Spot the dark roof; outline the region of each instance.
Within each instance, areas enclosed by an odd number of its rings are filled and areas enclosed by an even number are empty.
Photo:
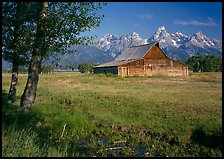
[[[135,60],[127,60],[125,61],[114,61],[106,63],[96,66],[94,66],[94,68],[101,67],[108,67],[117,66],[128,63],[133,61],[137,61]]]
[[[150,48],[158,43],[154,42],[152,43],[150,43],[145,45],[135,46],[125,49],[115,60],[116,61],[131,60],[138,60],[143,58],[146,53],[147,53],[149,49],[152,49]]]
[[[94,67],[105,67],[118,66],[124,64],[141,59],[143,58],[148,51],[149,50],[150,50],[152,46],[157,45],[158,45],[158,42],[154,42],[152,43],[151,43],[144,45],[130,47],[124,50],[115,60],[115,61],[110,62],[106,63],[96,66]]]

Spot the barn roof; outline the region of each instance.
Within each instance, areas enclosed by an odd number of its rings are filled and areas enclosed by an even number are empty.
[[[130,47],[124,50],[115,60],[115,61],[110,62],[106,63],[96,66],[94,67],[105,67],[118,66],[124,64],[141,59],[142,59],[151,47],[155,45],[158,45],[158,42],[154,42],[144,45]]]
[[[137,61],[135,60],[128,60],[124,61],[114,61],[106,63],[96,66],[93,67],[109,67],[123,65],[121,64],[126,64],[133,61]]]
[[[116,61],[131,60],[135,60],[142,59],[149,49],[153,46],[159,43],[156,42],[152,42],[154,43],[150,43],[145,45],[135,46],[125,49],[115,60]]]

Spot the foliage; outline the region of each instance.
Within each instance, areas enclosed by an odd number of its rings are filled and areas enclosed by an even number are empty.
[[[19,66],[19,73],[28,73],[28,68],[25,66]]]
[[[45,74],[48,73],[46,74],[51,73],[54,71],[54,67],[52,66],[50,66],[42,65],[41,69],[41,73]]]
[[[72,45],[88,44],[92,41],[94,37],[84,36],[79,35],[83,32],[89,31],[98,27],[104,15],[98,15],[97,11],[103,7],[107,3],[85,2],[49,2],[48,9],[47,25],[47,29],[44,36],[46,38],[44,47],[46,52],[42,54],[45,59],[48,59],[51,54],[53,57],[55,52],[58,52],[62,54],[69,53],[74,53],[74,51],[68,50],[68,47]],[[18,60],[20,65],[26,65],[30,61],[35,37],[36,35],[36,31],[38,15],[38,2],[21,2],[21,9],[18,33],[20,35],[18,41],[17,39],[19,58]],[[3,2],[2,5],[2,54],[3,58],[7,61],[12,61],[12,56],[14,51],[12,47],[14,43],[14,34],[13,32],[15,27],[16,17],[15,17],[17,2]],[[60,59],[54,59],[57,61]]]
[[[88,31],[99,26],[103,16],[97,15],[97,11],[106,3],[86,2],[48,2],[40,3],[42,2],[26,3],[6,2],[2,4],[3,8],[3,33],[2,37],[3,41],[3,54],[5,60],[11,60],[13,64],[13,76],[18,74],[18,67],[17,62],[24,66],[30,58],[27,83],[23,94],[21,98],[21,107],[30,109],[35,100],[36,93],[38,82],[38,78],[43,58],[48,59],[50,55],[58,52],[62,54],[75,52],[68,49],[71,45],[89,44],[93,37],[81,36],[81,33]],[[18,79],[16,75],[11,85],[9,95],[15,97],[16,93],[16,87]],[[10,20],[6,19],[8,15]],[[22,59],[26,59],[25,63]]]
[[[79,72],[83,73],[87,73],[87,72],[91,73],[92,71],[92,67],[93,69],[94,64],[89,62],[84,62],[86,63],[81,63],[78,67]]]
[[[77,64],[75,62],[73,63],[67,64],[66,67],[72,70],[73,72],[76,67],[77,69]]]
[[[205,56],[203,55],[198,57],[194,56],[188,59],[186,63],[189,67],[189,69],[193,70],[195,72],[218,72],[222,71],[222,57],[218,57],[210,55],[209,56]]]
[[[102,8],[106,3],[102,3],[84,2],[83,3],[77,2],[49,2],[48,12],[48,21],[46,35],[47,39],[46,40],[48,51],[48,53],[45,53],[46,58],[49,53],[58,52],[63,54],[70,51],[66,49],[71,45],[88,44],[94,37],[83,36],[79,36],[81,32],[90,31],[92,27],[94,28],[98,27],[103,16],[96,14],[96,11]],[[36,4],[39,2],[21,2],[21,10],[22,10],[20,23],[19,34],[20,35],[18,43],[19,45],[19,50],[21,63],[28,62],[30,58],[36,32],[37,12],[38,9]],[[13,51],[12,48],[14,36],[13,33],[15,25],[15,14],[16,10],[17,2],[2,2],[2,36],[3,54],[3,58],[8,61],[12,61],[12,55]]]
[[[34,41],[35,33],[35,26],[36,28],[35,22],[37,17],[36,12],[36,3],[32,2],[19,2],[19,10],[18,17],[16,17],[16,9],[18,5],[18,2],[3,2],[2,5],[2,57],[7,61],[8,61],[12,62],[13,58],[13,52],[17,51],[19,55],[17,60],[19,65],[25,65],[29,62]],[[17,46],[17,50],[14,50],[14,45],[16,44]],[[14,41],[16,37],[17,41]],[[18,37],[16,36],[19,35]]]
[[[102,15],[98,15],[97,12],[100,9],[105,5],[105,3],[87,2],[49,2],[48,13],[48,20],[46,34],[47,51],[45,55],[49,57],[49,54],[53,55],[54,52],[58,52],[62,54],[69,53],[73,53],[73,50],[68,50],[69,46],[75,45],[88,44],[91,42],[94,37],[84,36],[79,35],[83,32],[89,31],[98,27],[103,17]]]

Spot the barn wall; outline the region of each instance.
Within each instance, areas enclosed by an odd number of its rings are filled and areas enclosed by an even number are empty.
[[[131,62],[120,66],[119,68],[118,75],[123,76],[121,77],[128,76],[143,76],[145,75],[144,66],[144,60],[138,60]]]
[[[142,59],[144,60],[140,60],[128,63],[128,64],[123,65],[118,68],[119,72],[118,75],[123,77],[126,76],[183,76],[188,75],[188,68],[182,64],[169,59],[153,60],[148,60]]]
[[[148,76],[156,76],[154,75],[163,76],[183,76],[188,75],[188,67],[185,65],[176,61],[169,59],[158,46],[153,46],[146,54],[144,57],[145,75]]]
[[[183,71],[182,67],[170,67],[166,70],[168,70],[168,76],[182,76],[183,75]]]
[[[99,73],[97,74],[101,73],[105,74],[109,73],[114,74],[118,74],[118,67],[117,66],[114,66],[110,67],[97,67],[93,69],[94,74],[96,74]]]
[[[166,59],[167,58],[165,54],[163,53],[161,49],[156,46],[153,46],[146,54],[143,58],[146,59],[153,59],[151,60],[156,59],[157,60],[162,59]]]
[[[153,67],[146,67],[145,71],[146,71],[145,75],[148,76],[183,76],[188,75],[187,68],[188,67],[157,67],[153,66],[155,67],[151,66]]]

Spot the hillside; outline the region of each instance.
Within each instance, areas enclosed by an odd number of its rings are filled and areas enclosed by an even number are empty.
[[[75,62],[76,68],[81,63],[86,62],[90,62],[95,64],[99,64],[111,61],[115,60],[114,59],[113,57],[107,54],[103,51],[97,48],[97,47],[86,45],[80,45],[78,46],[73,46],[68,49],[72,50],[76,50],[77,51],[73,54],[58,55],[57,58],[61,58],[61,61],[58,62],[58,64],[61,68],[65,68],[70,64],[74,64]],[[50,61],[46,61],[45,63],[51,63],[52,59],[52,57]]]

